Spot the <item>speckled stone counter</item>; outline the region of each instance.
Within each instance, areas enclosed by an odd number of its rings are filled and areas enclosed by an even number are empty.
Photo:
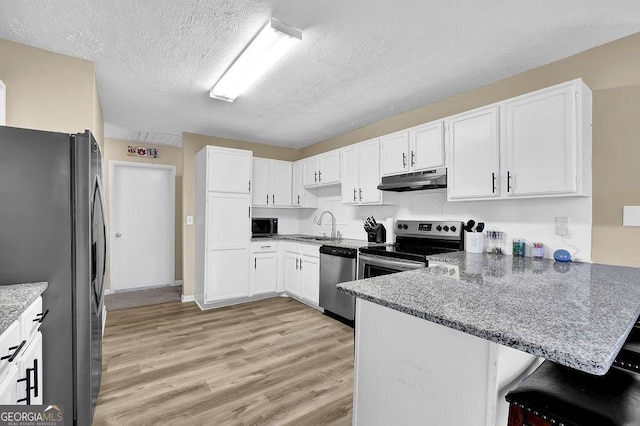
[[[7,285],[0,285],[0,334],[2,334],[22,313],[32,302],[46,290],[48,286],[47,282]]]
[[[582,263],[558,263],[550,259],[537,260],[526,258],[460,252],[429,257],[431,263],[439,262],[458,266],[460,279],[442,273],[442,268],[427,268],[339,284],[338,289],[374,303],[542,357],[585,372],[600,375],[608,370],[640,313],[640,268],[634,268]]]
[[[364,240],[350,239],[334,239],[322,237],[299,234],[281,235],[270,237],[260,237],[252,238],[251,242],[270,241],[289,241],[309,244],[321,246],[326,245],[357,249],[361,247],[368,247],[386,245],[383,243],[370,243]]]

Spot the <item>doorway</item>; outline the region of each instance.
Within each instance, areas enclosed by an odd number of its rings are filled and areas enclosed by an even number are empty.
[[[173,285],[175,278],[175,166],[110,161],[110,287],[112,291],[130,290],[156,286]]]

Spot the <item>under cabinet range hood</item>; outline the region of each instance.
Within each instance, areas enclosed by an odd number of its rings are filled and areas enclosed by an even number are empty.
[[[400,192],[409,191],[425,190],[447,188],[447,178],[446,167],[432,169],[418,172],[407,173],[398,175],[382,177],[381,184],[376,187],[380,190]]]

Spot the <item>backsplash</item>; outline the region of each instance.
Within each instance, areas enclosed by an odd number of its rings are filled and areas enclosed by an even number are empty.
[[[569,197],[461,202],[446,202],[446,190],[406,192],[397,194],[398,204],[381,206],[350,206],[341,204],[340,187],[317,189],[318,199],[318,209],[314,210],[308,209],[295,211],[299,220],[297,225],[290,211],[274,210],[273,216],[280,217],[280,233],[299,233],[317,235],[330,235],[331,227],[329,216],[325,216],[322,226],[315,223],[321,211],[330,210],[336,217],[337,230],[346,238],[366,239],[366,234],[362,226],[362,221],[365,217],[374,216],[378,222],[385,223],[386,218],[391,217],[396,219],[452,220],[465,222],[470,219],[487,224],[485,230],[497,230],[503,232],[502,248],[507,255],[512,253],[512,239],[517,238],[526,240],[526,256],[531,256],[532,242],[542,242],[545,247],[545,257],[552,258],[554,251],[560,248],[567,249],[578,260],[587,262],[591,260],[591,236],[592,210],[590,197]],[[569,232],[565,239],[566,245],[560,236],[555,235],[555,219],[559,216],[569,217]],[[285,229],[295,229],[291,232],[285,232]]]

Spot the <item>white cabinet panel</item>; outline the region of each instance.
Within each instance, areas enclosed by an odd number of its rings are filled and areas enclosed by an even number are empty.
[[[302,254],[300,261],[301,283],[301,292],[300,296],[313,304],[318,305],[319,303],[319,257],[306,254]]]
[[[251,151],[232,149],[213,147],[207,147],[208,151],[207,170],[208,180],[207,191],[250,194],[252,163],[252,155]]]
[[[270,200],[270,177],[269,179],[270,171],[270,164],[269,160],[260,158],[253,158],[253,169],[252,198],[252,204],[255,206],[267,206]]]
[[[378,139],[358,144],[358,167],[359,195],[358,193],[360,203],[365,204],[372,204],[381,202],[382,193],[376,188],[380,182],[380,145]]]
[[[245,195],[212,193],[207,193],[207,224],[206,228],[207,240],[207,249],[221,248],[240,245],[245,246],[249,245],[251,229],[249,197]]]
[[[444,165],[444,128],[442,120],[438,122],[417,126],[409,130],[410,146],[409,162],[411,170],[418,171],[438,167]]]
[[[0,405],[16,405],[18,397],[17,396],[17,381],[19,377],[19,371],[17,365],[12,364],[7,370],[4,374],[0,374]]]
[[[273,292],[277,291],[277,253],[254,253],[253,256],[253,276],[252,280],[253,284],[252,294],[260,294]]]
[[[342,204],[359,204],[359,188],[358,145],[356,144],[343,149],[342,154],[343,171],[342,174]]]
[[[5,358],[0,360],[0,377],[10,364],[9,360],[13,357],[15,361],[14,355],[22,342],[22,336],[20,322],[19,320],[15,320],[0,336],[0,358]]]
[[[448,168],[448,199],[465,199],[497,197],[499,193],[498,184],[500,147],[499,142],[498,113],[498,106],[494,105],[455,116],[449,120],[449,146],[450,152]]]
[[[4,83],[0,80],[0,125],[6,125],[6,87]]]
[[[505,102],[505,121],[506,167],[509,181],[506,195],[513,196],[559,193],[571,193],[576,191],[576,113],[575,90],[573,84],[560,88],[524,96]]]
[[[381,162],[381,175],[386,176],[406,172],[409,170],[408,148],[409,146],[409,132],[405,130],[387,135],[380,138]]]
[[[249,296],[249,258],[250,256],[248,247],[241,247],[237,248],[228,248],[216,250],[209,250],[207,254],[207,263],[205,294],[205,303]]]
[[[300,293],[300,274],[299,267],[300,257],[298,252],[286,251],[284,257],[285,261],[284,270],[284,286],[286,292],[298,296]]]
[[[317,195],[304,188],[303,177],[303,161],[298,161],[293,163],[292,170],[293,193],[292,204],[294,207],[309,208],[317,208]]]
[[[322,185],[340,183],[340,152],[337,150],[319,155],[319,183]]]
[[[317,156],[315,156],[302,160],[303,172],[303,183],[304,187],[314,186],[318,185],[318,180],[319,160]]]
[[[286,206],[288,207],[292,205],[292,166],[291,162],[281,161],[271,161],[270,166],[271,166],[270,181],[272,199],[271,200],[273,206]]]
[[[29,404],[34,405],[42,404],[42,399],[43,387],[42,383],[43,377],[42,350],[42,335],[39,331],[21,354],[17,364],[18,368],[17,401],[18,405],[25,405]]]

